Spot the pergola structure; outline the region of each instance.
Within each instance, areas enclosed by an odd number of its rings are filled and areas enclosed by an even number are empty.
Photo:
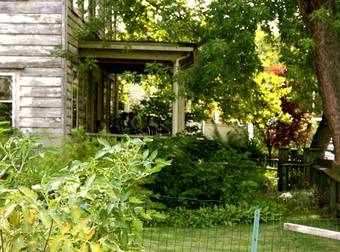
[[[87,41],[79,44],[79,56],[82,58],[90,57],[96,59],[97,63],[101,69],[108,73],[114,74],[121,73],[128,70],[143,73],[146,63],[159,63],[173,67],[173,73],[175,74],[181,68],[187,67],[193,63],[196,49],[196,45],[187,43],[168,43],[146,42],[103,41]],[[176,99],[173,103],[172,134],[183,131],[185,127],[185,101],[180,94],[180,85],[176,80],[173,84],[173,90],[176,95]]]

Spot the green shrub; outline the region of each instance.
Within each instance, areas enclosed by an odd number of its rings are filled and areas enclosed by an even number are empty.
[[[158,152],[144,151],[145,142],[138,140],[130,140],[114,145],[103,139],[98,139],[103,147],[95,156],[83,162],[75,161],[69,166],[53,171],[46,167],[49,172],[38,174],[42,177],[31,180],[26,180],[27,184],[15,177],[17,173],[28,176],[36,167],[34,162],[40,162],[36,156],[38,148],[29,138],[22,139],[9,139],[5,146],[20,146],[19,151],[15,153],[14,148],[10,148],[10,156],[5,158],[5,165],[1,168],[4,175],[0,180],[0,240],[2,248],[8,251],[142,251],[142,219],[150,219],[156,212],[143,209],[144,203],[147,199],[139,184],[147,176],[160,170],[170,163],[156,157]],[[30,161],[22,162],[25,157]],[[43,154],[39,154],[40,158],[44,158]],[[33,186],[31,182],[38,182]]]
[[[204,207],[196,209],[188,209],[180,207],[173,209],[167,209],[164,213],[167,217],[163,220],[154,220],[148,224],[150,225],[157,226],[168,226],[191,227],[212,227],[229,225],[234,224],[248,224],[253,222],[255,209],[260,209],[260,216],[261,222],[270,222],[274,221],[279,220],[282,215],[281,209],[272,208],[265,206],[245,206],[225,205],[221,206]]]
[[[90,137],[85,134],[84,128],[77,128],[71,132],[70,136],[63,139],[62,145],[57,149],[59,152],[59,156],[62,156],[64,160],[68,160],[68,162],[75,160],[85,161],[90,157],[95,155],[102,147],[98,142],[96,138]],[[118,144],[116,138],[105,138],[106,135],[100,136],[107,141],[112,145]]]
[[[38,162],[44,156],[44,152],[41,145],[36,142],[35,139],[29,136],[12,136],[8,138],[3,138],[0,142],[0,177],[1,183],[5,183],[9,186],[28,185],[26,184],[32,185],[37,182],[38,182],[41,177],[40,172],[45,170],[46,172],[50,171],[49,167],[39,170],[36,165],[33,165],[33,163]]]
[[[217,141],[207,139],[201,136],[185,136],[180,135],[167,139],[159,139],[149,144],[149,149],[158,149],[160,157],[172,160],[172,164],[153,176],[153,178],[147,186],[150,189],[157,195],[160,195],[159,200],[170,207],[182,206],[193,207],[199,207],[194,201],[185,201],[177,200],[187,198],[201,200],[209,200],[223,202],[229,204],[237,205],[243,202],[252,200],[255,192],[263,189],[267,183],[266,177],[264,175],[265,170],[257,167],[255,163],[248,160],[247,154],[238,152],[234,149],[224,145]]]

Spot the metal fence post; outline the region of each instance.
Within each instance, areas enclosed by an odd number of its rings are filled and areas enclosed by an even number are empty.
[[[258,209],[256,209],[254,215],[253,231],[252,240],[251,252],[257,252],[257,247],[259,235],[259,230],[260,214],[260,210]]]

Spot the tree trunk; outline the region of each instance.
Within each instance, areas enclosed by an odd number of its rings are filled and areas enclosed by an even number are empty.
[[[300,0],[300,10],[302,14],[305,25],[309,30],[315,43],[315,54],[314,56],[320,90],[323,103],[324,113],[328,120],[329,127],[333,140],[335,156],[335,161],[337,165],[340,165],[340,41],[338,36],[334,30],[324,23],[316,21],[314,22],[310,20],[310,14],[322,7],[329,11],[330,15],[334,15],[335,9],[335,4],[334,0]]]
[[[331,137],[331,133],[329,128],[328,126],[328,122],[326,117],[324,113],[320,122],[316,132],[314,136],[311,144],[311,148],[316,148],[320,150],[320,156],[322,157],[324,152],[325,152],[329,143]]]

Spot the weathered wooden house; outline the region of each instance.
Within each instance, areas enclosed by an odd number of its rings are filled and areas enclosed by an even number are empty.
[[[118,106],[118,86],[116,74],[129,69],[142,70],[146,62],[158,62],[173,66],[175,71],[183,64],[191,64],[195,48],[193,44],[177,44],[165,43],[109,41],[103,44],[101,40],[78,42],[74,36],[74,30],[79,28],[87,19],[78,10],[85,6],[76,6],[73,2],[66,0],[26,0],[20,1],[0,0],[0,106],[10,115],[13,127],[35,134],[47,134],[51,136],[58,136],[66,134],[73,128],[83,126],[89,132],[98,132],[101,123],[107,123],[112,116],[117,116]],[[173,134],[184,129],[184,102],[179,96],[173,106]],[[95,58],[99,67],[80,75],[78,71],[79,63],[85,58],[90,56]],[[79,57],[69,59],[55,56],[55,51],[58,47],[71,52]],[[97,15],[96,6],[93,10],[89,10],[87,15]],[[178,83],[173,83],[174,92],[178,93]]]

